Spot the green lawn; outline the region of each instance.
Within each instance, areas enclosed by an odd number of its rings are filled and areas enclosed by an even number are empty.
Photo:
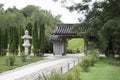
[[[107,63],[105,59],[103,60],[102,60],[96,63],[94,67],[91,68],[90,72],[86,73],[87,72],[82,72],[81,70],[80,76],[82,80],[120,80],[120,67],[118,66],[114,66]]]
[[[84,39],[82,38],[75,38],[73,39],[72,39],[68,41],[68,45],[67,49],[79,49],[80,51],[80,47],[83,52],[84,48]]]
[[[8,70],[16,68],[21,66],[35,62],[43,59],[44,58],[38,57],[33,57],[29,60],[25,62],[22,62],[20,58],[20,57],[17,56],[16,59],[14,66],[9,66],[11,67],[7,66],[6,61],[6,56],[2,56],[1,58],[0,56],[0,73]]]

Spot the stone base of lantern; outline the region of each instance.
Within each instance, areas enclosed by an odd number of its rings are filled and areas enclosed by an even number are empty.
[[[30,55],[27,55],[26,57],[26,61],[27,60],[31,59]]]
[[[7,57],[9,54],[9,52],[7,52],[6,55]]]
[[[30,56],[34,56],[34,53],[30,53]]]

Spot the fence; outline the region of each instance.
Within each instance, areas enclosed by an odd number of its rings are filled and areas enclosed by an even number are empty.
[[[25,76],[21,78],[15,80],[41,80],[41,79],[44,73],[45,76],[48,76],[54,73],[52,72],[55,71],[63,75],[64,74],[69,71],[79,63],[80,59],[75,59],[73,60],[68,60],[68,62],[65,62],[57,64],[53,66],[47,67],[43,69],[33,73]]]

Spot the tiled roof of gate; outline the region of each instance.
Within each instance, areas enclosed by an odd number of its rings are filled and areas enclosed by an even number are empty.
[[[49,39],[52,41],[62,41],[62,38],[58,35],[51,35]]]
[[[73,25],[75,24],[57,24],[55,27],[54,31],[53,32],[54,35],[76,35],[76,33],[75,32],[71,30]]]

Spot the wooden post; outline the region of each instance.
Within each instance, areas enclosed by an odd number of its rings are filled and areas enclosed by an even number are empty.
[[[69,72],[70,64],[70,63],[68,63],[67,67],[68,65],[68,70]]]
[[[79,60],[78,58],[78,62],[79,64]]]
[[[73,62],[73,67],[75,67],[75,59]]]
[[[61,74],[63,74],[63,67],[61,67]]]

